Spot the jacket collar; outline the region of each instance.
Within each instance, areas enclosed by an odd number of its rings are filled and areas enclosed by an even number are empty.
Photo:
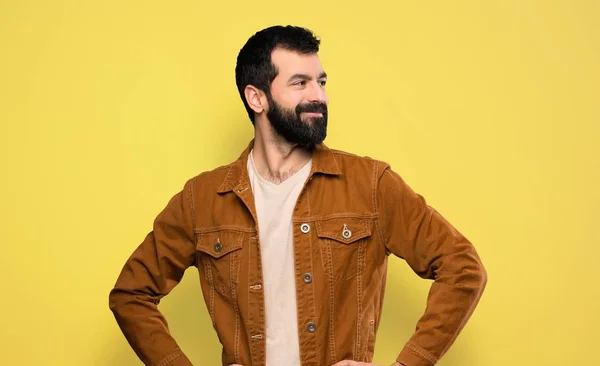
[[[217,191],[219,193],[223,193],[231,191],[242,182],[248,179],[247,162],[248,157],[251,150],[254,145],[254,140],[253,138],[241,154],[238,159],[229,166],[228,171],[224,180]],[[329,175],[340,175],[341,172],[332,150],[327,147],[324,143],[317,145],[313,152],[312,161],[312,165],[309,177],[317,173]]]

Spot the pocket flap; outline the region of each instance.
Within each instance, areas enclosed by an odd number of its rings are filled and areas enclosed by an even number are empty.
[[[243,232],[231,230],[220,230],[218,231],[206,232],[197,234],[198,236],[196,249],[217,259],[227,254],[242,248]]]
[[[361,239],[371,236],[371,226],[370,224],[372,220],[352,217],[353,218],[336,218],[318,221],[315,224],[318,236],[322,238],[328,238],[344,244],[351,244]]]

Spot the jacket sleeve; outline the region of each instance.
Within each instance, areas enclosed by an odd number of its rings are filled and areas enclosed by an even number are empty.
[[[473,312],[487,283],[487,274],[473,245],[433,208],[428,206],[424,198],[412,190],[397,173],[386,164],[379,177],[377,189],[377,199],[381,228],[381,235],[387,251],[405,260],[415,273],[425,279],[434,280],[430,288],[426,308],[416,327],[415,332],[398,355],[397,362],[407,366],[425,366],[434,365],[446,353]]]
[[[191,365],[190,361],[183,353],[169,332],[167,322],[157,307],[161,298],[165,296],[178,284],[187,268],[194,264],[195,246],[192,217],[191,180],[185,183],[185,187],[173,197],[155,219],[152,230],[126,261],[109,296],[109,306],[122,332],[136,354],[145,365]]]

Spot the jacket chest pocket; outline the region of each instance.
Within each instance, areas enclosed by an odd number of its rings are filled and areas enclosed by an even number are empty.
[[[335,281],[344,281],[356,276],[364,270],[366,266],[366,247],[368,239],[371,235],[371,220],[358,218],[339,218],[317,221],[316,226],[317,235],[319,239],[320,252],[325,273]]]
[[[227,297],[234,295],[234,292],[239,280],[239,270],[244,237],[244,232],[232,230],[219,230],[210,232],[202,233],[197,234],[197,243],[196,248],[199,255],[198,258],[202,264],[207,283],[215,289],[219,293]]]

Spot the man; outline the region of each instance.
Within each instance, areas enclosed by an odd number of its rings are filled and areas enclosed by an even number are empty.
[[[380,322],[386,279],[387,258],[391,254],[404,259],[420,277],[433,280],[425,311],[413,335],[400,352],[394,365],[418,366],[435,364],[451,345],[471,315],[486,285],[486,273],[472,244],[431,207],[384,162],[331,149],[324,145],[328,116],[325,86],[327,78],[317,55],[320,43],[308,29],[276,26],[262,30],[250,38],[238,55],[236,70],[237,88],[255,129],[255,137],[235,162],[191,178],[157,217],[152,230],[127,261],[110,295],[110,306],[128,342],[146,365],[191,365],[171,335],[156,304],[174,288],[190,265],[198,268],[203,296],[222,347],[222,365],[367,365],[372,361],[376,332]]]

